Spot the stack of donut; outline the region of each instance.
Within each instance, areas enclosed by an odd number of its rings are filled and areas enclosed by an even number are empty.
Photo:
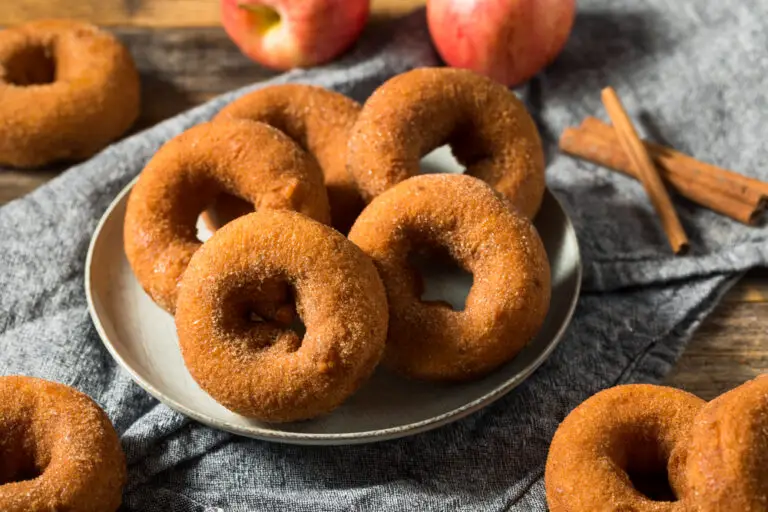
[[[552,512],[582,512],[602,510],[646,512],[755,512],[768,510],[768,375],[763,375],[728,392],[708,403],[690,394],[676,389],[650,385],[622,385],[600,392],[588,399],[568,415],[556,432],[549,451],[545,477],[548,504]]]
[[[549,263],[532,221],[544,193],[544,169],[541,145],[533,121],[511,91],[487,79],[464,70],[425,68],[400,75],[382,85],[363,106],[337,93],[308,85],[277,85],[254,91],[226,107],[210,122],[195,126],[164,145],[144,168],[129,197],[124,228],[126,255],[141,286],[158,305],[174,315],[182,354],[191,375],[206,392],[230,410],[262,421],[279,422],[309,419],[333,410],[360,387],[380,362],[406,377],[438,381],[459,381],[481,377],[514,357],[538,332],[548,311],[550,292]],[[414,253],[432,253],[441,250],[475,277],[462,312],[442,302],[421,300],[423,281],[409,258]],[[418,175],[420,158],[447,142],[468,175]],[[197,239],[196,222],[200,214],[215,234],[203,244]],[[294,327],[300,318],[307,328],[303,338]]]

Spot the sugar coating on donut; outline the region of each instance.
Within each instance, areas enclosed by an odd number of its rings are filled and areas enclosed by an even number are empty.
[[[34,378],[18,376],[0,377],[0,429],[3,439],[0,449],[0,509],[6,511],[63,510],[74,512],[108,512],[118,510],[126,477],[126,463],[117,434],[103,411],[87,396],[67,386]]]
[[[331,210],[332,226],[346,234],[363,207],[364,203],[354,180],[346,169],[346,151],[349,134],[361,108],[357,102],[341,94],[319,87],[302,84],[283,84],[264,87],[239,98],[222,109],[216,119],[242,118],[266,123],[282,131],[316,159],[323,173]],[[208,226],[215,229],[236,217],[252,211],[247,204],[229,196],[219,200],[215,206],[206,212]]]
[[[65,20],[44,20],[25,24],[0,32],[0,164],[22,167],[35,167],[62,160],[76,160],[88,158],[129,129],[139,114],[140,92],[139,76],[132,58],[124,46],[111,35],[87,23]]]
[[[196,222],[198,215],[223,193],[235,194],[260,209],[286,209],[298,211],[323,222],[330,222],[329,206],[320,171],[315,161],[282,132],[265,124],[243,120],[222,120],[195,126],[165,144],[148,163],[131,191],[127,206],[124,228],[124,241],[127,258],[138,281],[156,303],[170,312],[174,311],[181,276],[193,254],[201,245],[196,235]]]
[[[692,421],[706,403],[698,397],[673,388],[642,384],[618,386],[599,392],[582,403],[569,414],[558,428],[551,443],[546,465],[545,480],[547,501],[551,512],[582,512],[602,510],[649,512],[685,512],[690,504],[684,486],[685,457]],[[637,489],[629,477],[633,474],[655,477],[666,474],[670,488],[677,496],[677,501],[655,501]]]
[[[201,388],[230,410],[262,421],[281,422],[308,419],[330,412],[360,387],[372,372],[382,355],[387,331],[387,303],[384,288],[373,264],[360,250],[335,230],[294,212],[262,210],[236,219],[217,231],[193,257],[184,275],[175,318],[179,341],[186,366]],[[303,338],[269,315],[257,302],[271,298],[264,291],[276,282],[287,283],[292,289],[297,311],[306,326]]]
[[[394,185],[420,172],[420,159],[429,152],[447,143],[460,163],[466,166],[467,173],[485,181],[506,197],[528,218],[533,218],[540,207],[545,187],[543,150],[535,124],[522,103],[503,85],[467,70],[444,68],[421,68],[396,76],[379,87],[365,103],[350,136],[347,160],[349,170],[355,178],[366,200],[370,200]]]
[[[539,331],[548,311],[550,295],[550,270],[546,253],[536,230],[528,220],[517,213],[485,183],[471,176],[434,174],[414,177],[400,183],[375,198],[359,216],[348,237],[373,259],[386,287],[390,311],[389,337],[384,361],[387,366],[410,377],[431,380],[464,380],[482,376],[514,357]],[[408,259],[417,249],[438,247],[447,251],[450,257],[473,275],[473,284],[467,297],[464,310],[457,312],[443,302],[421,301],[422,279]]]
[[[693,422],[686,466],[686,482],[696,506],[693,510],[700,512],[713,512],[730,511],[751,512],[768,511],[768,375],[763,375],[736,388],[714,399],[701,410]]]

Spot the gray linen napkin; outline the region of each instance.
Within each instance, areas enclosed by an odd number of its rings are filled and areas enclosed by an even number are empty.
[[[415,437],[373,445],[331,448],[286,446],[240,438],[190,421],[149,397],[120,370],[102,346],[87,313],[83,287],[84,259],[91,233],[110,201],[166,140],[204,119],[247,90],[233,92],[116,144],[33,193],[0,209],[0,374],[27,374],[59,381],[86,392],[105,407],[118,430],[128,457],[129,475],[123,511],[372,510],[546,510],[542,476],[549,440],[562,417],[579,402],[601,388],[630,381],[658,381],[669,369],[704,316],[743,271],[766,262],[766,229],[745,227],[681,200],[675,201],[695,249],[690,257],[672,258],[661,229],[637,182],[557,154],[554,143],[562,129],[600,111],[599,89],[607,84],[615,85],[631,113],[643,120],[648,134],[707,160],[768,180],[768,150],[762,141],[768,136],[763,78],[768,70],[768,5],[760,0],[738,1],[701,0],[618,2],[582,0],[572,39],[556,63],[520,91],[539,123],[549,153],[548,182],[576,223],[585,262],[585,291],[565,340],[543,367],[506,398],[458,423]],[[428,40],[422,11],[367,36],[347,58],[326,67],[288,73],[269,83],[296,81],[323,85],[363,101],[384,79],[408,69],[437,62]]]

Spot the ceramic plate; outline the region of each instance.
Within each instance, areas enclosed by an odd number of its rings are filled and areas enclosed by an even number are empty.
[[[153,303],[135,279],[124,253],[122,231],[130,184],[115,200],[105,213],[93,236],[87,257],[85,283],[90,313],[97,330],[110,353],[141,387],[158,399],[177,411],[205,424],[241,435],[277,442],[328,445],[372,442],[416,434],[450,423],[484,407],[513,389],[534,372],[556,347],[570,320],[578,298],[581,278],[580,254],[573,226],[558,201],[548,191],[535,223],[544,242],[551,264],[552,301],[544,326],[539,334],[519,355],[486,378],[466,384],[440,385],[406,380],[379,368],[367,384],[333,413],[316,420],[286,424],[267,424],[245,418],[226,409],[199,388],[186,369],[178,346],[173,317]],[[426,276],[426,298],[441,298],[455,304],[463,302],[472,280],[466,275],[438,272]],[[460,170],[447,149],[441,148],[424,158],[423,167],[429,171],[453,172]]]

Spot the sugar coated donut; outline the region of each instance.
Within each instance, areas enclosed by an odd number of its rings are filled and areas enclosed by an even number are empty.
[[[485,181],[506,197],[527,217],[532,218],[537,212],[542,200],[545,186],[543,153],[536,126],[523,105],[513,93],[500,84],[467,70],[444,68],[421,68],[394,77],[379,87],[366,102],[352,131],[348,151],[348,168],[355,178],[365,198],[369,200],[401,181],[420,172],[420,159],[432,150],[448,142],[459,162],[467,167],[467,173]]]
[[[346,151],[349,134],[360,110],[360,105],[344,95],[315,86],[299,84],[286,84],[265,87],[248,94],[231,103],[220,112],[216,119],[243,118],[268,124],[284,132],[315,158],[323,172],[331,209],[332,225],[342,233],[347,233],[364,204],[354,180],[346,169]],[[236,217],[253,210],[248,204],[231,196],[223,196],[215,207],[206,211],[207,223],[213,230]]]
[[[126,478],[126,463],[117,434],[104,412],[87,396],[67,386],[35,378],[19,376],[0,377],[0,484],[0,509],[7,512],[50,511],[89,512],[113,512],[119,507]]]
[[[18,167],[37,167],[56,161],[88,158],[126,131],[138,116],[140,96],[139,76],[129,52],[113,36],[87,23],[63,20],[48,20],[29,23],[0,32],[0,163]]]
[[[691,507],[692,512],[762,512],[768,509],[768,375],[764,375],[724,394],[707,404],[695,418],[691,432],[691,439],[686,468],[686,480],[695,506]]]
[[[229,120],[202,124],[194,127],[166,143],[153,157],[142,172],[129,197],[124,226],[124,241],[127,258],[139,282],[154,301],[169,312],[174,311],[181,276],[192,255],[201,245],[196,235],[196,219],[223,192],[239,196],[259,209],[286,209],[298,211],[323,222],[330,222],[329,207],[321,173],[314,160],[283,133],[265,124],[242,120]]]
[[[689,501],[683,487],[685,481],[684,468],[688,436],[693,419],[706,402],[691,394],[671,388],[650,385],[638,384],[618,386],[599,392],[581,404],[566,417],[555,433],[546,463],[545,480],[547,501],[551,512],[633,511],[638,512],[683,512],[688,510]],[[657,491],[665,486],[672,496],[649,496],[649,490]]]
[[[360,250],[335,230],[294,212],[261,210],[232,221],[214,234],[193,257],[184,276],[175,319],[180,344],[186,366],[197,383],[216,400],[232,411],[264,421],[281,422],[312,418],[332,410],[353,393],[372,372],[383,352],[387,328],[387,306],[384,288],[373,264]],[[288,283],[293,289],[297,310],[307,329],[302,339],[294,331],[254,310],[260,300],[270,300],[262,291],[262,283],[272,284],[276,280]]]
[[[548,309],[550,296],[550,276],[547,255],[535,229],[527,219],[512,210],[506,202],[484,183],[470,176],[434,174],[411,178],[387,190],[367,206],[350,231],[349,238],[374,260],[386,288],[390,311],[389,335],[384,361],[387,366],[410,377],[432,380],[464,380],[485,374],[515,356],[541,328]],[[421,301],[422,280],[409,259],[415,252],[443,249],[462,267],[473,274],[474,280],[463,311],[455,311],[443,302]]]

